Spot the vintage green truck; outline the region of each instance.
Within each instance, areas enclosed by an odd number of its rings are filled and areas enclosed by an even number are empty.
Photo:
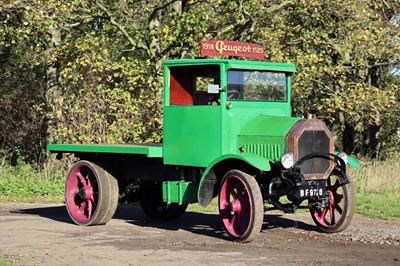
[[[334,138],[324,123],[317,119],[307,119],[291,116],[291,79],[296,70],[293,64],[263,62],[254,60],[208,59],[192,59],[168,60],[164,62],[164,86],[163,139],[162,144],[96,144],[92,145],[78,144],[48,144],[48,151],[60,157],[64,154],[72,154],[79,159],[72,167],[67,176],[65,191],[65,203],[71,219],[78,225],[94,225],[107,223],[114,215],[119,200],[123,195],[125,201],[139,201],[144,212],[151,218],[162,220],[174,219],[183,214],[190,203],[198,203],[202,206],[208,206],[217,196],[221,221],[229,237],[238,242],[247,242],[255,238],[262,228],[265,211],[276,209],[292,214],[300,207],[308,207],[313,221],[322,231],[330,233],[341,231],[348,226],[353,216],[355,205],[354,189],[346,173],[346,165],[360,166],[352,157],[334,151]]]

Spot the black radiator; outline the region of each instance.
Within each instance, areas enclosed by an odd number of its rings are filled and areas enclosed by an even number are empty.
[[[298,144],[298,153],[299,151],[298,158],[300,159],[305,156],[311,153],[319,152],[328,153],[330,152],[330,140],[324,131],[313,131],[307,130],[302,133],[299,139]],[[330,161],[322,158],[314,158],[304,162],[302,166],[302,170],[303,174],[308,174],[325,173],[330,166]]]

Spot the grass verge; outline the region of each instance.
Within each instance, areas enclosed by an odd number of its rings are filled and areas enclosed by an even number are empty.
[[[375,218],[383,220],[400,220],[400,193],[378,193],[374,194],[370,194],[356,194],[356,213],[358,213],[368,217]]]
[[[13,203],[28,203],[49,204],[60,204],[64,203],[64,196],[62,195],[55,196],[53,195],[41,195],[21,196],[6,196],[0,195],[0,204]]]

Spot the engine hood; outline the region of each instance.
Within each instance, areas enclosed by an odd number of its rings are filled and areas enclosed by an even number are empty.
[[[254,154],[265,158],[272,162],[279,162],[283,153],[290,152],[293,154],[295,163],[306,155],[318,153],[333,153],[334,149],[333,138],[332,134],[323,122],[317,119],[305,119],[285,117],[278,117],[261,115],[248,122],[240,131],[238,135],[238,149],[241,153]],[[302,168],[302,172],[307,180],[326,178],[332,170],[334,166],[332,160],[328,160],[321,158],[313,158],[303,163]]]
[[[285,138],[287,134],[300,118],[261,115],[256,117],[245,124],[238,134],[238,150],[243,153],[255,154],[273,161],[279,161],[285,150]]]
[[[276,116],[261,115],[249,121],[239,132],[238,136],[281,136],[285,137],[286,135],[296,122],[300,120],[299,118]]]

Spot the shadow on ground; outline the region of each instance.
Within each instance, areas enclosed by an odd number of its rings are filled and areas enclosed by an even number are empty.
[[[153,221],[144,214],[139,205],[119,205],[113,218],[114,219],[124,220],[128,223],[137,226],[145,228],[157,228],[171,231],[180,230],[184,230],[195,234],[204,235],[220,239],[228,239],[227,235],[226,235],[218,214],[214,213],[207,213],[187,212],[177,219],[172,221]],[[302,230],[309,231],[316,231],[319,229],[315,226],[301,221],[296,220],[296,215],[291,215],[288,219],[288,215],[272,214],[268,214],[264,216],[263,232],[277,228],[291,228],[295,227]],[[15,208],[9,211],[12,213],[35,215],[53,220],[59,222],[73,224],[64,205],[59,206],[49,206],[30,208]]]

